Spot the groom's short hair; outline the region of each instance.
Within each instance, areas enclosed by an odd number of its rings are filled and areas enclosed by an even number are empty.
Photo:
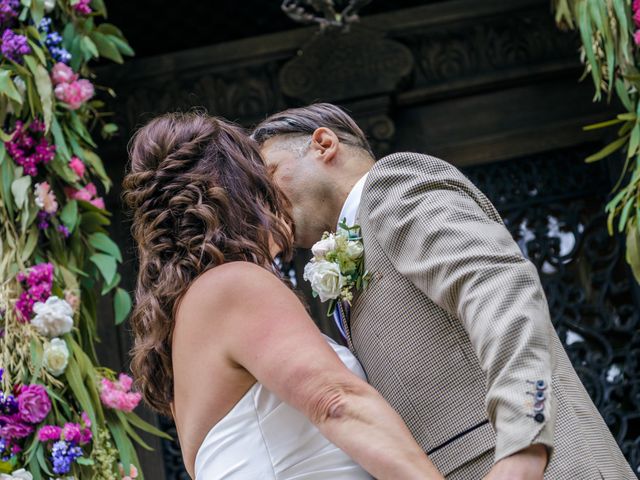
[[[270,116],[256,126],[251,137],[261,145],[271,138],[278,136],[311,136],[316,129],[323,127],[330,129],[336,134],[342,143],[363,149],[373,158],[375,157],[364,133],[351,116],[338,106],[328,103],[318,103],[303,107],[288,109]]]

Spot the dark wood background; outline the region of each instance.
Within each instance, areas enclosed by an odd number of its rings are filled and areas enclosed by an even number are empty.
[[[574,174],[563,166],[568,154],[581,169],[583,155],[602,142],[608,132],[583,132],[582,126],[611,117],[617,107],[592,103],[593,84],[577,81],[583,71],[578,60],[578,42],[574,34],[559,32],[554,24],[548,0],[521,0],[375,1],[362,12],[362,21],[347,34],[318,35],[315,27],[300,28],[279,11],[279,1],[209,2],[144,2],[112,2],[110,20],[121,27],[141,56],[121,66],[100,67],[96,82],[113,87],[119,96],[110,101],[122,134],[101,146],[101,153],[116,187],[107,195],[108,206],[114,213],[111,231],[124,250],[126,261],[122,269],[125,287],[131,290],[135,279],[135,253],[129,236],[126,213],[122,211],[119,188],[127,162],[126,143],[132,132],[154,114],[196,106],[249,126],[275,111],[320,100],[338,103],[348,109],[365,129],[379,156],[391,151],[412,150],[439,156],[468,171],[490,188],[491,176],[546,161],[556,183]],[[102,358],[112,368],[126,368],[130,336],[126,326],[113,328],[110,301],[104,300],[101,314]],[[160,450],[143,454],[143,467],[148,478],[187,478],[177,465],[179,452],[171,445],[150,440]],[[583,175],[596,181],[586,189],[605,196],[615,164],[603,172],[603,166],[594,166]],[[335,335],[318,304],[311,302],[315,319],[321,327]],[[308,256],[307,252],[299,252],[296,265],[298,272]],[[639,292],[625,280],[637,303]],[[632,434],[620,434],[621,443]],[[604,198],[597,197],[596,211]],[[514,187],[503,179],[501,186]]]

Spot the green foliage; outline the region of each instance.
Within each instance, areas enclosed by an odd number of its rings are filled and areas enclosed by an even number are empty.
[[[107,15],[103,0],[91,0],[91,14],[74,8],[78,0],[57,0],[52,11],[47,13],[44,0],[21,0],[18,19],[0,26],[0,34],[7,28],[24,37],[31,51],[16,61],[0,56],[0,216],[0,329],[0,367],[4,369],[0,390],[9,392],[19,385],[38,384],[44,386],[51,401],[51,410],[44,421],[35,425],[31,435],[18,441],[23,450],[6,462],[0,462],[0,474],[25,467],[37,479],[71,476],[82,479],[120,478],[117,463],[140,465],[132,442],[149,449],[136,430],[167,436],[132,412],[121,411],[103,404],[100,394],[103,379],[115,381],[115,372],[99,366],[95,351],[97,336],[97,308],[99,295],[113,294],[116,325],[122,323],[131,309],[130,294],[119,286],[121,277],[117,271],[124,258],[105,228],[110,224],[110,214],[105,208],[98,188],[107,192],[112,184],[98,155],[91,131],[93,127],[106,138],[117,133],[117,125],[103,122],[102,101],[86,98],[75,105],[56,90],[61,81],[52,74],[57,61],[45,42],[46,34],[39,26],[45,15],[52,20],[51,29],[62,34],[62,46],[71,53],[72,81],[94,78],[88,61],[103,58],[119,63],[133,52],[120,30],[100,20]],[[18,281],[18,274],[42,263],[51,263],[54,273],[51,294],[73,311],[73,328],[58,335],[55,340],[68,350],[68,358],[62,372],[56,372],[47,362],[47,354],[54,340],[32,323],[33,315],[22,322],[17,313],[17,301],[29,288]],[[75,461],[71,471],[63,475],[54,474],[50,456],[51,443],[40,442],[35,434],[42,425],[62,426],[69,422],[79,423],[83,411],[91,421],[92,441],[82,445],[83,455]],[[45,128],[35,138],[55,147],[55,154],[50,161],[37,164],[35,172],[29,170],[8,146],[17,144],[21,123],[27,131],[42,121]]]
[[[578,28],[582,42],[582,51],[587,75],[591,76],[595,87],[594,101],[601,100],[604,94],[609,101],[615,95],[627,111],[614,119],[585,127],[588,130],[618,126],[617,139],[587,158],[586,162],[595,162],[621,151],[625,157],[624,165],[613,191],[613,196],[605,208],[609,233],[626,232],[627,244],[626,260],[631,267],[636,280],[640,283],[640,256],[638,252],[638,236],[640,232],[640,75],[637,48],[634,41],[634,33],[637,28],[634,22],[631,0],[553,0],[557,23],[564,28]]]

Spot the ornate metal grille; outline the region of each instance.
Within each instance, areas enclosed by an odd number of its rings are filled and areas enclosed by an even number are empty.
[[[553,322],[580,377],[636,472],[640,465],[640,297],[640,291],[624,261],[623,239],[608,236],[602,206],[611,185],[606,164],[585,165],[582,159],[594,148],[588,147],[567,150],[465,169],[465,173],[495,204],[522,251],[538,268],[549,303]],[[164,455],[168,479],[189,479],[183,469],[179,448],[175,443],[164,442]],[[163,427],[176,438],[174,426],[166,422]]]

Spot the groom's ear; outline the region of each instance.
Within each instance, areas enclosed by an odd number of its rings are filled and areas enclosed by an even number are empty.
[[[311,140],[311,148],[318,159],[325,163],[331,163],[335,158],[337,154],[340,141],[337,135],[330,129],[324,127],[320,127],[313,132]]]

